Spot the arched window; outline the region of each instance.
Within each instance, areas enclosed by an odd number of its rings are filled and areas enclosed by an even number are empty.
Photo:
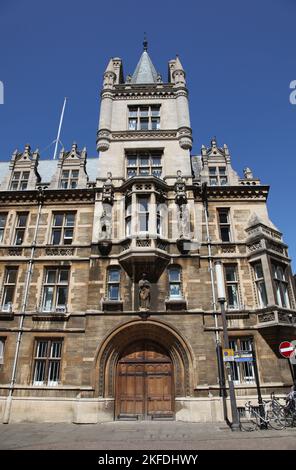
[[[178,266],[173,266],[168,269],[169,281],[169,299],[178,299],[182,298],[182,294],[181,275],[181,268]]]
[[[116,266],[108,268],[107,289],[107,296],[108,300],[111,300],[115,301],[120,300],[120,268]]]

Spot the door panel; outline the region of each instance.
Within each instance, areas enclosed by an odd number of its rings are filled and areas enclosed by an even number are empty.
[[[159,346],[153,343],[143,341],[130,345],[120,359],[117,366],[116,389],[116,418],[135,417],[139,419],[150,419],[158,416],[173,416],[173,372],[171,359]]]

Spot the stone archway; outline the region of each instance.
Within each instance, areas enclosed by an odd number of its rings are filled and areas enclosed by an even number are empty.
[[[137,319],[119,326],[108,335],[98,349],[96,361],[97,366],[95,370],[94,379],[94,383],[96,390],[96,396],[115,399],[116,393],[116,379],[118,363],[124,356],[130,346],[137,343],[145,341],[150,343],[156,345],[163,350],[171,362],[172,366],[173,385],[172,396],[177,397],[193,396],[194,369],[193,362],[193,356],[187,343],[181,335],[171,326],[163,322],[156,320],[143,320]]]

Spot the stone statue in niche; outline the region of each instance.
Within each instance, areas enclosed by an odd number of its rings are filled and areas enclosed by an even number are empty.
[[[186,187],[185,179],[181,177],[181,172],[179,169],[177,172],[177,177],[174,189],[175,189],[175,200],[176,204],[180,205],[187,204]]]
[[[244,178],[247,179],[253,179],[254,177],[253,178],[253,173],[251,169],[248,167],[244,169]]]
[[[102,203],[113,204],[114,196],[113,192],[112,177],[112,173],[110,172],[108,172],[106,181],[105,182],[103,186],[102,200],[104,202]]]
[[[178,217],[178,229],[180,238],[183,238],[188,239],[190,236],[190,217],[188,208],[186,204],[179,206]]]
[[[149,310],[150,306],[150,297],[151,285],[149,281],[147,280],[146,275],[144,272],[138,284],[139,290],[139,310]]]
[[[109,240],[111,239],[112,228],[112,224],[111,211],[109,213],[105,210],[104,210],[100,218],[100,239],[104,239]]]

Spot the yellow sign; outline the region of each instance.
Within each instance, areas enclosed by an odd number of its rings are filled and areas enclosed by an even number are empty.
[[[234,350],[232,349],[223,349],[223,361],[226,362],[234,361]]]

